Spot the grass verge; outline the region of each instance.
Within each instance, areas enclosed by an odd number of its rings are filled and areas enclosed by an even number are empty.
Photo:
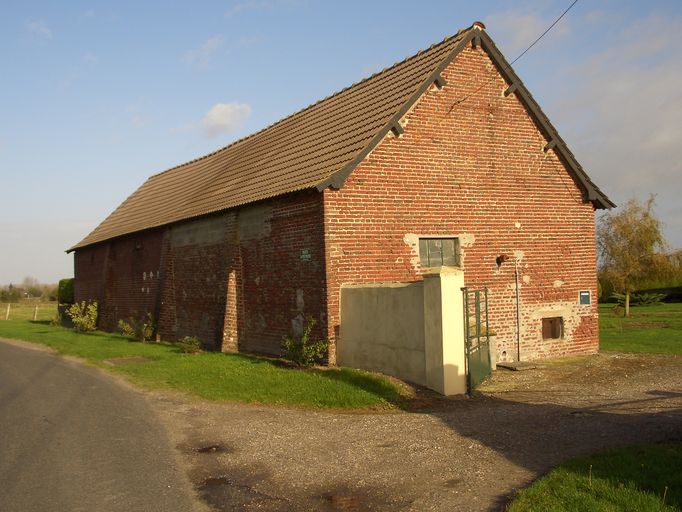
[[[583,511],[587,512],[626,511],[682,511],[682,443],[669,444],[642,445],[613,450],[586,457],[571,460],[559,466],[544,477],[518,493],[508,510],[514,512]]]
[[[51,320],[57,316],[57,302],[43,302],[31,300],[27,300],[17,303],[9,303],[9,320],[32,320],[35,312],[36,316],[36,320],[42,321],[47,320]],[[0,321],[4,321],[6,317],[8,305],[7,303],[0,303]]]
[[[599,325],[601,349],[607,351],[630,352],[641,352],[675,354],[682,354],[682,303],[668,303],[654,306],[639,306],[631,308],[631,316],[627,318],[616,315],[612,304],[600,304],[599,309]]]
[[[138,343],[115,334],[99,332],[81,334],[69,329],[51,326],[46,322],[14,321],[0,321],[0,337],[17,339],[47,345],[62,354],[80,357],[93,364],[125,376],[135,383],[149,389],[172,389],[190,393],[205,399],[268,404],[284,404],[323,408],[373,409],[402,407],[405,399],[399,387],[387,379],[364,371],[347,368],[315,369],[295,369],[284,366],[278,361],[239,354],[205,353],[195,355],[183,354],[174,344],[160,343]],[[111,366],[103,361],[122,357],[146,357],[149,362]]]

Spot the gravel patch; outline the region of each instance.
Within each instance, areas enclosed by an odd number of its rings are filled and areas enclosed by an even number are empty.
[[[431,409],[417,412],[360,413],[334,412],[199,401],[166,394],[153,394],[152,401],[169,430],[198,493],[214,510],[429,511],[502,510],[512,494],[566,459],[610,447],[635,443],[682,439],[682,356],[613,353],[537,364],[537,369],[520,372],[497,370],[472,399],[434,400]]]

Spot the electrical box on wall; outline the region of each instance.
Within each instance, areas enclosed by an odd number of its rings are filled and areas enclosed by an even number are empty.
[[[590,305],[591,303],[591,292],[589,291],[580,291],[579,294],[579,304],[582,305]]]

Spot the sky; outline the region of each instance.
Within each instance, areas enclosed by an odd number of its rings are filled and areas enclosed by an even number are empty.
[[[0,29],[0,284],[17,283],[28,275],[48,283],[73,275],[73,257],[63,252],[83,238],[150,175],[218,149],[449,36],[479,19],[510,61],[523,51],[570,5],[571,0],[467,1],[392,1],[250,0],[185,2],[1,1]],[[596,184],[616,203],[656,194],[656,212],[664,224],[665,235],[673,248],[682,248],[682,18],[682,2],[579,0],[567,15],[513,67]]]

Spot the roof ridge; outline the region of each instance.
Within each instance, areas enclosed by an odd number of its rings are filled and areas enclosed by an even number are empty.
[[[254,137],[271,128],[287,120],[312,108],[321,103],[339,95],[346,91],[378,76],[421,55],[427,51],[430,51],[458,37],[463,33],[472,29],[474,24],[467,28],[461,28],[454,34],[443,38],[443,40],[404,58],[401,60],[351,84],[323,98],[279,119],[256,131],[208,153],[199,157],[184,162],[149,176],[148,180],[193,163],[203,160]]]

